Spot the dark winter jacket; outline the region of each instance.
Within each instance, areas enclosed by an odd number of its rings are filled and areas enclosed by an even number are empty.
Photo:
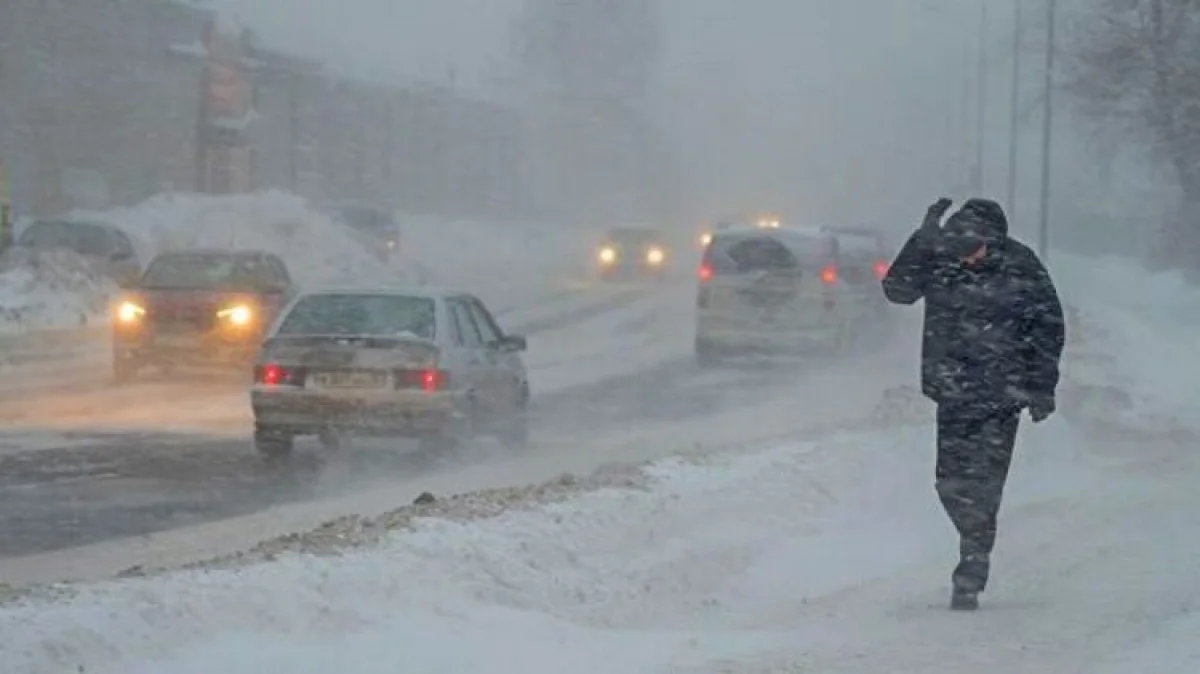
[[[1044,265],[1030,248],[1009,237],[1006,216],[996,202],[972,199],[948,219],[944,229],[931,222],[914,233],[903,246],[881,284],[889,301],[907,305],[925,299],[925,311],[922,353],[922,390],[934,402],[1026,406],[1031,400],[1053,398],[1059,379],[1059,363],[1065,340],[1063,312],[1055,288]],[[975,265],[963,263],[961,258],[987,243],[987,255]]]

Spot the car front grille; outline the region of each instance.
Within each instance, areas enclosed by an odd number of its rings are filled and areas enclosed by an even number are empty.
[[[215,325],[215,311],[210,307],[195,305],[188,306],[173,306],[153,307],[148,313],[148,321],[154,329],[170,332],[177,332],[208,331]]]

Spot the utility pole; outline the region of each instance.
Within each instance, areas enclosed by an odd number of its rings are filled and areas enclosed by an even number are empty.
[[[987,59],[988,23],[987,0],[980,0],[980,22],[978,46],[977,101],[975,168],[972,178],[972,187],[978,197],[982,191],[984,184],[985,139],[987,94]]]
[[[1010,106],[1010,129],[1007,188],[1007,207],[1010,213],[1015,214],[1017,206],[1016,200],[1018,169],[1020,113],[1020,55],[1023,42],[1023,33],[1022,0],[1014,0],[1014,20]]]
[[[1052,130],[1053,107],[1052,100],[1056,43],[1055,29],[1057,0],[1047,0],[1047,27],[1045,59],[1044,104],[1043,112],[1041,185],[1038,250],[1044,261],[1048,256],[1049,234],[1049,209],[1050,205]]]

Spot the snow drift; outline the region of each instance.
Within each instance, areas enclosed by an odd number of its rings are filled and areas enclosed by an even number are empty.
[[[349,230],[325,216],[300,197],[282,192],[264,192],[245,195],[217,196],[186,194],[161,194],[131,207],[96,212],[77,211],[67,215],[110,223],[129,233],[144,264],[161,251],[185,248],[251,248],[277,253],[287,262],[297,280],[303,285],[369,285],[430,284],[474,291],[491,304],[506,308],[565,292],[561,280],[586,267],[586,239],[579,234],[538,223],[490,223],[401,216],[402,248],[392,261],[383,262]],[[104,321],[107,298],[116,290],[65,255],[40,264],[22,259],[0,272],[0,323],[18,322],[27,329]]]
[[[1079,411],[1098,423],[1117,423],[1159,433],[1200,428],[1200,415],[1194,403],[1200,396],[1200,363],[1194,357],[1194,345],[1200,342],[1200,289],[1175,272],[1152,273],[1135,261],[1118,257],[1092,258],[1055,253],[1050,266],[1064,303],[1068,306],[1068,334],[1071,342],[1064,356],[1064,403],[1082,407]]]
[[[88,261],[70,251],[30,251],[22,249],[11,249],[0,260],[0,332],[19,332],[52,328],[76,328],[103,320],[110,298],[118,290],[114,284],[90,265]]]
[[[303,284],[395,283],[399,272],[378,261],[342,227],[308,207],[303,199],[279,191],[244,195],[220,196],[168,194],[153,197],[133,207],[94,213],[76,213],[81,217],[100,219],[120,227],[133,238],[143,265],[161,251],[188,248],[227,248],[258,249],[278,254],[286,261],[297,280]]]
[[[276,560],[238,568],[198,569],[155,578],[111,581],[54,599],[29,600],[0,612],[0,640],[19,646],[6,652],[6,663],[17,671],[158,672],[325,672],[335,663],[341,672],[466,671],[581,672],[645,671],[732,657],[783,643],[787,636],[745,624],[753,610],[788,588],[789,597],[818,597],[912,563],[932,549],[952,548],[928,489],[926,463],[910,458],[932,442],[926,429],[849,435],[731,455],[696,455],[525,489],[503,490],[403,509],[373,522],[345,519],[312,534],[266,544],[255,558]],[[1034,441],[1018,464],[1023,477],[1009,495],[1014,506],[1063,494],[1062,485],[1030,478],[1030,473],[1052,475],[1070,458],[1070,429],[1057,427],[1054,441]],[[864,527],[888,534],[855,542],[844,534]]]

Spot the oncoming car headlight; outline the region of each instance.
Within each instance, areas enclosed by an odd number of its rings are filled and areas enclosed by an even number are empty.
[[[659,265],[665,260],[665,253],[661,248],[653,247],[648,250],[646,254],[646,261],[652,265]]]
[[[218,317],[223,319],[236,326],[244,326],[249,324],[253,318],[253,313],[250,307],[243,305],[235,305],[222,310],[217,313]]]
[[[617,257],[615,249],[611,247],[603,247],[599,253],[599,261],[604,264],[610,264],[616,261],[616,257]]]
[[[130,301],[124,301],[117,306],[116,315],[119,322],[126,323],[131,323],[137,321],[146,313],[144,308]]]
[[[711,244],[713,237],[712,233],[705,233],[700,236],[699,242],[701,246],[707,246]]]

